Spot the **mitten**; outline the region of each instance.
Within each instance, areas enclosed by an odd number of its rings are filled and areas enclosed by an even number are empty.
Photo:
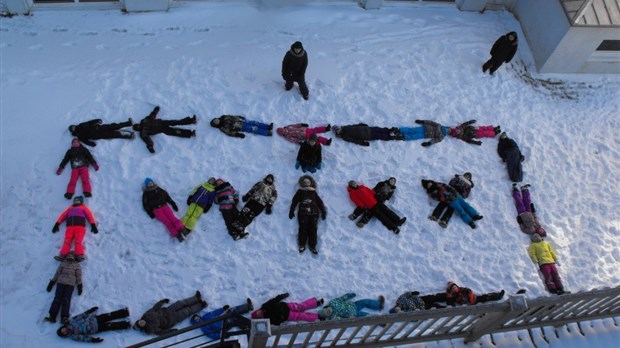
[[[63,168],[59,168],[56,170],[56,174],[59,175],[62,173],[64,169]]]
[[[151,153],[155,153],[155,151],[153,147],[151,146],[147,146],[148,151]]]
[[[55,284],[55,281],[51,280],[50,280],[48,284],[46,290],[48,291],[46,292],[51,292],[51,291]]]
[[[90,340],[91,343],[99,343],[103,342],[104,339],[103,338],[95,337],[91,337]]]
[[[187,201],[186,200],[187,205],[190,205],[191,203],[190,199],[191,201],[191,196],[188,196]]]
[[[323,220],[327,219],[326,218],[327,213],[326,212],[322,212],[321,219]]]
[[[300,167],[300,162],[298,161],[296,161],[295,165],[295,169],[299,169]]]
[[[167,298],[166,298],[162,300],[164,303],[168,303],[171,301]]]
[[[83,286],[82,284],[78,284],[77,287],[77,291],[78,295],[81,295],[83,290]]]
[[[267,205],[265,208],[265,212],[268,216],[269,215],[272,213],[272,207],[271,205]]]
[[[352,298],[356,296],[356,293],[354,293],[350,292],[352,293],[347,293],[346,296],[350,298]]]
[[[295,216],[294,211],[291,210],[289,213],[289,219],[293,219]]]
[[[245,134],[241,133],[237,133],[235,136],[239,138],[245,138]]]
[[[97,163],[93,163],[93,166],[96,172],[97,171],[99,170],[99,165]]]
[[[522,162],[526,159],[525,158],[522,154],[520,157],[520,161]]]
[[[93,307],[86,311],[87,314],[89,314],[93,313],[98,310],[98,307],[96,306],[94,307]]]
[[[97,224],[92,224],[91,227],[91,231],[93,234],[97,234],[98,233],[98,229],[96,225]]]
[[[321,162],[317,164],[316,168],[320,170],[321,168],[322,170],[322,162]]]
[[[249,194],[247,194],[243,196],[242,199],[243,202],[247,202],[249,198]]]
[[[52,232],[55,233],[59,231],[59,223],[55,223],[53,227]]]
[[[420,144],[424,147],[428,147],[432,145],[432,143],[427,141],[428,142],[424,142]]]

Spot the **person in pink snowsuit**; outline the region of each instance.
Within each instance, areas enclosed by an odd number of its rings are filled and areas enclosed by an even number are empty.
[[[456,138],[460,139],[468,143],[477,145],[481,145],[481,141],[474,139],[477,138],[494,138],[497,134],[501,133],[501,129],[499,125],[495,127],[491,125],[474,127],[473,124],[477,120],[471,120],[450,129],[449,135]]]
[[[78,138],[77,137],[72,139],[71,148],[67,151],[56,172],[59,176],[63,171],[66,164],[70,162],[72,170],[70,179],[64,197],[70,200],[74,193],[78,178],[81,178],[84,196],[91,197],[91,187],[89,179],[89,175],[88,166],[91,165],[95,168],[95,172],[99,170],[99,166],[91,154],[89,150],[82,146]]]
[[[311,135],[327,132],[331,130],[331,125],[329,124],[312,128],[310,128],[308,124],[303,123],[299,123],[281,127],[276,129],[277,134],[284,137],[287,140],[296,144],[300,144],[304,141],[309,140]],[[325,145],[331,145],[331,138],[326,138],[321,136],[317,136],[317,140],[320,144]]]
[[[319,320],[318,313],[306,312],[306,310],[316,308],[324,303],[323,299],[310,298],[300,303],[294,302],[283,302],[289,295],[287,292],[276,296],[263,304],[260,309],[258,309],[251,314],[252,319],[266,318],[269,319],[272,325],[279,325],[286,321],[302,321],[313,322]]]
[[[174,211],[178,211],[178,208],[176,204],[165,190],[157,186],[155,182],[150,178],[146,178],[144,182],[142,201],[144,209],[151,218],[151,219],[156,218],[164,224],[172,236],[177,238],[180,242],[184,241],[184,236],[189,233],[181,221],[175,216],[170,207],[171,206]]]
[[[55,233],[59,231],[61,222],[66,222],[66,228],[63,246],[60,251],[60,255],[56,257],[59,260],[64,260],[70,251],[72,242],[74,242],[74,247],[76,260],[80,261],[84,259],[85,250],[82,243],[85,235],[85,227],[87,220],[90,224],[92,233],[97,234],[98,232],[94,216],[88,207],[83,204],[84,200],[82,196],[76,196],[73,201],[72,205],[63,211],[56,221],[55,225],[53,227],[52,232]]]

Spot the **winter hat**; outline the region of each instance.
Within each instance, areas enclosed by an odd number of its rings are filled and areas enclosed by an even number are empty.
[[[433,181],[429,180],[422,179],[421,182],[422,186],[426,189],[427,189],[431,186],[432,186]]]
[[[62,338],[68,337],[68,333],[66,333],[66,334],[61,331],[64,329],[68,329],[65,325],[61,326],[57,331],[57,335],[60,337],[64,337]]]
[[[324,318],[324,319],[329,317],[332,315],[332,311],[331,307],[324,307],[324,308],[319,310],[318,313],[317,313],[320,318]]]
[[[458,289],[458,285],[455,283],[451,281],[449,281],[447,285],[446,293],[447,291],[447,293],[451,293],[453,287],[457,287]]]
[[[78,204],[80,205],[84,203],[84,200],[83,196],[75,196],[73,200],[73,204]]]
[[[341,127],[339,126],[333,126],[332,129],[334,132],[336,136],[340,136],[342,131]]]
[[[79,147],[81,145],[79,139],[76,137],[75,136],[72,140],[71,145],[71,147]]]
[[[317,136],[316,134],[312,134],[312,136],[311,134],[308,140],[310,141],[314,141],[317,142]]]
[[[472,174],[469,172],[467,172],[463,174],[463,178],[464,176],[467,180],[471,181],[472,179]]]
[[[388,183],[393,186],[395,186],[396,182],[396,178],[392,177],[391,176],[388,180]]]
[[[216,183],[216,179],[214,177],[210,177],[207,181],[207,183],[211,185],[215,185]]]
[[[259,309],[251,313],[251,318],[254,319],[259,319],[264,318],[264,311],[261,309]]]
[[[507,136],[506,132],[502,132],[500,135],[500,140],[502,139],[506,139],[507,137]]]
[[[152,183],[155,184],[153,180],[152,179],[147,177],[148,178],[145,178],[144,182],[144,186],[147,187]]]
[[[219,118],[215,118],[211,120],[210,125],[213,127],[218,128],[222,127],[221,126],[220,122],[221,123]]]
[[[68,128],[72,135],[73,135],[76,129],[76,126],[74,125],[70,125]]]
[[[357,182],[353,180],[352,180],[348,182],[348,186],[353,188],[357,188],[358,186]]]
[[[300,41],[296,41],[296,42],[292,44],[291,49],[302,49],[303,51],[303,46],[301,42]]]
[[[74,252],[69,252],[66,256],[64,261],[69,262],[74,262],[76,261],[75,257]]]
[[[270,184],[272,184],[274,181],[274,176],[272,174],[268,174],[264,179],[264,181]]]
[[[543,241],[543,239],[541,235],[537,233],[535,233],[531,235],[530,238],[532,242],[539,242]]]
[[[518,40],[517,33],[513,31],[511,33],[510,31],[507,35],[508,40],[512,42],[514,44],[516,44]]]

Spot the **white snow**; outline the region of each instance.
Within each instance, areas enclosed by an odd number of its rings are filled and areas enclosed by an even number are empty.
[[[196,139],[154,136],[156,153],[148,153],[141,139],[101,141],[91,151],[102,168],[91,172],[94,196],[86,201],[98,220],[99,235],[87,232],[83,295],[73,297],[72,315],[96,305],[104,312],[128,306],[134,322],[160,298],[183,299],[199,289],[213,308],[242,303],[249,296],[257,306],[279,293],[291,292],[290,301],[316,296],[328,300],[353,290],[361,298],[385,295],[390,306],[403,291],[442,292],[448,279],[481,292],[526,288],[530,297],[548,296],[526,250],[529,240],[518,228],[505,166],[496,153],[497,139],[484,139],[479,147],[451,138],[425,149],[417,142],[374,142],[367,148],[334,138],[332,145],[323,148],[324,168],[314,176],[328,209],[328,219],[319,223],[319,257],[298,253],[296,243],[297,221],[286,217],[301,171],[293,169],[298,147],[277,136],[270,138],[250,134],[244,139],[231,138],[209,126],[210,119],[228,113],[281,126],[293,123],[344,125],[362,122],[379,126],[415,126],[414,119],[431,119],[448,126],[477,118],[477,125],[498,125],[518,142],[525,156],[524,169],[541,220],[558,255],[567,290],[577,292],[620,284],[620,174],[620,78],[616,76],[552,76],[559,84],[548,88],[542,81],[551,78],[535,74],[532,57],[517,20],[509,12],[460,13],[453,4],[386,2],[380,10],[365,10],[353,3],[314,3],[262,9],[243,2],[185,3],[164,13],[122,13],[118,11],[43,11],[1,20],[1,291],[0,346],[5,347],[54,347],[81,346],[55,336],[57,326],[42,321],[54,296],[44,288],[58,266],[52,257],[58,253],[64,233],[50,233],[56,217],[70,204],[63,198],[70,170],[57,177],[55,171],[71,141],[67,126],[98,117],[107,122],[138,121],[159,104],[161,119],[198,115]],[[149,176],[170,193],[184,214],[186,197],[193,188],[211,176],[225,178],[243,194],[268,173],[274,173],[279,196],[271,215],[261,214],[249,228],[250,238],[235,242],[227,234],[217,206],[199,220],[197,229],[183,245],[171,237],[161,223],[150,219],[141,207],[141,184]],[[485,217],[473,231],[455,215],[447,230],[426,219],[435,205],[420,187],[422,177],[447,182],[452,175],[470,170],[476,185],[469,200]],[[400,236],[389,232],[376,219],[360,230],[346,217],[354,208],[347,195],[346,184],[352,178],[370,186],[391,176],[397,177],[397,192],[389,205],[409,218]],[[560,327],[561,341],[548,331],[552,347],[609,347],[620,342],[620,331],[611,319],[586,325],[586,338]],[[280,74],[282,55],[299,39],[310,54],[307,79],[311,100],[304,101],[296,88],[286,93]],[[514,29],[521,37],[517,57],[491,77],[480,72],[495,38]],[[102,333],[102,347],[125,346],[150,338],[134,331]],[[501,347],[528,347],[532,344],[526,334],[493,335]],[[427,346],[462,346],[462,339]],[[478,341],[481,347],[493,346],[488,336]],[[548,345],[538,337],[538,347]]]

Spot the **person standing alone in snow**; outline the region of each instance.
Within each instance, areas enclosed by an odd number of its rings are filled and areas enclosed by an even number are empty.
[[[298,83],[300,92],[305,100],[308,100],[309,96],[309,91],[305,81],[305,74],[308,64],[308,54],[304,49],[302,43],[298,41],[292,44],[290,50],[286,52],[282,64],[282,78],[286,81],[285,88],[287,91],[293,88],[294,82]]]
[[[491,57],[488,61],[483,64],[482,69],[483,73],[489,70],[491,76],[504,62],[509,63],[512,59],[517,51],[518,43],[517,33],[513,31],[498,38],[490,51]]]

